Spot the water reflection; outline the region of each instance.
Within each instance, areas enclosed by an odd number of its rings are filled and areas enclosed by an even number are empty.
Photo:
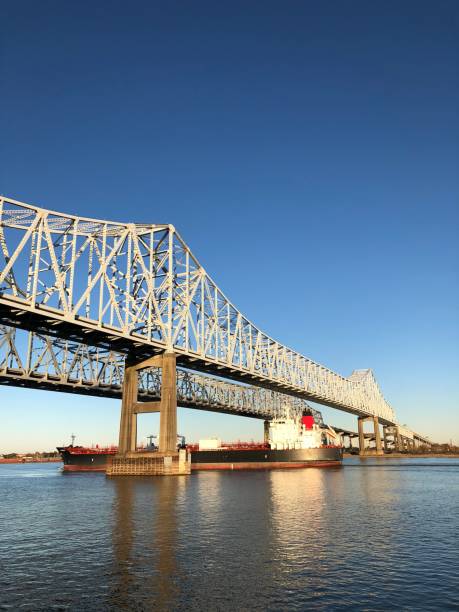
[[[409,477],[405,472],[364,464],[358,468],[284,470],[256,473],[235,473],[213,472],[197,474],[190,478],[118,478],[111,482],[114,491],[112,537],[114,563],[110,583],[110,604],[113,609],[152,608],[159,610],[168,610],[183,606],[193,609],[205,598],[209,609],[226,608],[230,602],[237,607],[255,608],[262,603],[269,609],[288,607],[301,609],[306,603],[319,602],[328,605],[351,607],[357,604],[351,585],[359,568],[365,567],[366,582],[358,592],[369,604],[383,586],[390,592],[394,587],[393,566],[397,568],[397,558],[406,543],[407,517],[403,515],[403,492]]]
[[[185,480],[181,478],[126,478],[113,479],[114,494],[113,509],[114,520],[112,538],[114,566],[111,583],[110,594],[111,606],[129,610],[136,601],[149,601],[157,609],[169,609],[178,596],[178,584],[180,580],[177,553],[179,548],[178,535],[177,513]]]
[[[132,563],[134,534],[133,519],[134,482],[128,478],[120,478],[113,481],[115,493],[113,502],[114,512],[114,517],[112,529],[113,551],[114,564],[112,586],[110,596],[111,604],[127,607],[130,597],[133,581]]]
[[[269,593],[276,569],[272,552],[271,524],[272,512],[270,487],[266,485],[269,476],[267,472],[260,473],[208,472],[193,475],[188,496],[191,506],[186,510],[192,524],[192,532],[188,534],[187,549],[187,590],[190,595],[189,600],[184,602],[188,606],[196,605],[205,598],[207,609],[256,609]]]
[[[404,541],[405,535],[403,531],[405,527],[404,506],[403,499],[407,491],[412,488],[414,482],[411,473],[405,467],[401,470],[399,465],[391,465],[387,459],[369,458],[365,459],[355,459],[348,465],[347,474],[348,487],[354,492],[352,502],[355,509],[354,514],[359,517],[360,534],[366,534],[366,545],[361,545],[362,554],[374,567],[383,566],[391,557],[397,562],[394,552],[400,549],[400,543]]]
[[[334,495],[335,489],[342,487],[342,470],[305,469],[292,471],[274,471],[270,473],[270,482],[272,502],[272,528],[273,552],[277,568],[274,592],[291,592],[291,606],[298,605],[300,599],[316,598],[325,590],[327,569],[326,565],[327,551],[334,548],[336,544],[328,528],[326,508],[330,495]]]

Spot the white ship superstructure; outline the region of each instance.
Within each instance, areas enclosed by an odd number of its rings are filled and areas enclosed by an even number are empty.
[[[269,423],[269,442],[271,449],[277,450],[302,449],[311,449],[320,448],[326,446],[341,446],[341,441],[339,435],[330,427],[322,427],[316,423],[312,415],[308,415],[304,416],[300,419],[293,418],[288,415],[287,416],[273,420]]]

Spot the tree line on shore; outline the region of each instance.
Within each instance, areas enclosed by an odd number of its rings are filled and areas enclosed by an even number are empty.
[[[8,453],[0,454],[0,458],[7,459],[20,459],[26,457],[31,457],[35,459],[55,458],[60,456],[57,451],[50,451],[48,452],[38,452],[16,453]]]

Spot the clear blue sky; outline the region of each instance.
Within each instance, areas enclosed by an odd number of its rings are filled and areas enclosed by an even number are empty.
[[[214,279],[246,316],[275,338],[347,376],[355,368],[372,367],[385,394],[402,422],[439,440],[459,440],[458,372],[459,80],[459,5],[456,0],[279,2],[44,2],[4,2],[1,11],[0,192],[11,197],[69,213],[125,221],[174,224]],[[116,441],[120,402],[0,387],[0,451],[51,448],[76,433],[81,443]],[[180,412],[180,429],[191,439],[215,433],[225,438],[261,438],[262,422],[188,410]],[[332,410],[323,411],[331,423],[355,426],[355,418]],[[157,426],[144,418],[141,424],[141,438]]]

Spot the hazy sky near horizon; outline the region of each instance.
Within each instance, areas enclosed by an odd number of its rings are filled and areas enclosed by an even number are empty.
[[[400,421],[438,441],[459,440],[458,222],[459,218],[459,5],[455,0],[379,2],[349,1],[230,2],[43,2],[4,3],[1,9],[0,74],[3,94],[0,115],[0,194],[62,212],[121,221],[174,224],[205,268],[240,310],[271,336],[346,376],[354,369],[371,367]],[[69,440],[72,431],[80,443],[109,443],[118,440],[119,401],[0,387],[0,451],[46,450]],[[178,429],[190,439],[216,434],[225,439],[262,438],[261,421],[180,409]],[[324,408],[328,422],[356,427],[355,417]],[[140,439],[157,430],[156,416],[141,416]]]

